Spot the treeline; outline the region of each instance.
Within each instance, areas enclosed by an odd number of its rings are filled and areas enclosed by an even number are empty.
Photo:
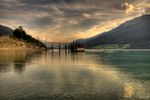
[[[29,35],[23,30],[22,26],[19,26],[19,28],[16,28],[13,32],[13,37],[17,38],[21,40],[23,40],[28,43],[31,43],[32,45],[41,47],[46,48],[46,46],[40,41],[34,38],[30,35]]]
[[[130,44],[103,44],[105,45],[100,45],[92,47],[89,48],[91,49],[128,49],[130,46]]]

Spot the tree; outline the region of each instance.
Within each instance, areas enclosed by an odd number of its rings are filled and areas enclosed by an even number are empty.
[[[22,35],[18,29],[15,29],[13,32],[13,36],[20,39],[22,38]]]
[[[44,47],[45,49],[45,45],[40,41],[34,38],[30,35],[29,35],[24,31],[22,26],[20,26],[14,30],[13,33],[13,37],[15,37],[21,40],[23,40],[29,43],[34,44],[37,46]]]

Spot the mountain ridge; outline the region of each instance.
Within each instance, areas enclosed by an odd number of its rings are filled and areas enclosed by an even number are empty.
[[[82,40],[82,42],[84,42],[86,47],[91,47],[100,45],[111,44],[128,44],[135,43],[141,41],[150,41],[150,14],[146,14],[148,15],[142,15],[144,16],[137,17],[131,20],[127,21],[126,22],[111,30],[107,32],[102,33],[90,38]]]
[[[13,29],[10,28],[6,26],[2,25],[0,25],[0,36],[7,36],[8,35],[9,36],[13,34]]]

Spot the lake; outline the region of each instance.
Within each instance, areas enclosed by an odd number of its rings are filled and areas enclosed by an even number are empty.
[[[63,50],[59,55],[58,51],[51,52],[51,51],[47,52],[35,51],[25,51],[20,50],[14,51],[9,50],[5,51],[0,50],[0,100],[150,100],[150,50],[86,50],[86,52],[81,53],[68,53],[66,54]]]

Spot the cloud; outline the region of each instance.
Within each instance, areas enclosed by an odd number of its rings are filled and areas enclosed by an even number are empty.
[[[127,2],[126,2],[120,6],[125,10],[126,15],[127,14],[134,12],[135,8],[134,5]]]
[[[97,24],[94,26],[83,32],[78,32],[80,33],[76,34],[76,37],[81,38],[89,38],[89,37],[97,35],[98,33],[102,33],[112,29],[118,26],[122,23],[123,23],[127,20],[129,20],[133,18],[131,17],[127,17],[125,18],[112,20],[108,20],[104,22]]]
[[[131,15],[129,14],[134,15],[138,15],[139,14],[140,15],[149,13],[149,10],[147,9],[150,9],[150,1],[148,0],[137,0],[134,2],[126,2],[121,5],[121,9],[122,7],[123,9],[127,15]]]
[[[27,30],[27,32],[35,37],[44,37],[42,38],[47,37],[49,41],[63,41],[67,40],[68,41],[72,41],[73,39],[89,37],[105,31],[107,31],[114,27],[116,27],[120,22],[124,22],[129,17],[134,18],[132,17],[138,16],[142,14],[148,13],[150,8],[149,3],[150,5],[149,0],[129,0],[125,3],[124,0],[0,0],[0,24],[3,24],[11,27],[14,28],[21,25]]]

